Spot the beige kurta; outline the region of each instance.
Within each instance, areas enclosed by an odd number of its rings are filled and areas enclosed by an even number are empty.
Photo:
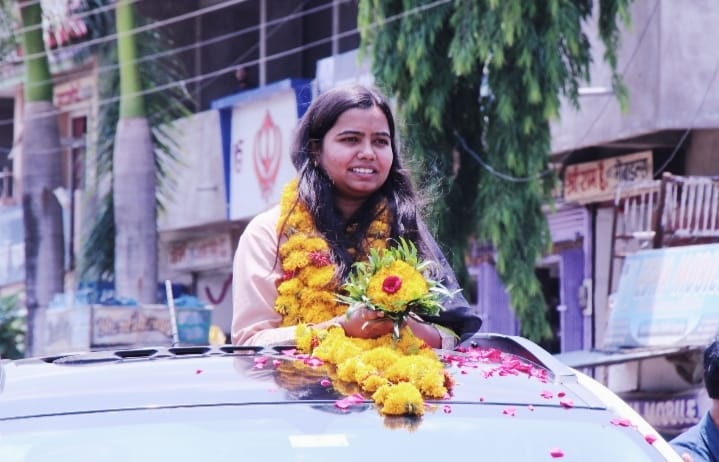
[[[282,274],[281,263],[277,257],[278,241],[277,226],[281,208],[277,206],[254,217],[249,223],[240,238],[233,262],[233,317],[231,329],[232,343],[238,345],[256,345],[265,346],[294,344],[295,326],[279,327],[282,317],[273,307],[278,294],[276,283]],[[437,329],[442,339],[442,348],[453,349],[456,343],[455,337],[444,329]]]

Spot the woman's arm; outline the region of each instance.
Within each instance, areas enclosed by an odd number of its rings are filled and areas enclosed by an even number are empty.
[[[294,327],[279,327],[282,317],[273,307],[277,296],[276,282],[281,274],[280,261],[276,261],[277,237],[276,225],[279,218],[279,208],[275,207],[256,216],[247,226],[240,238],[233,262],[233,300],[232,343],[238,345],[270,345],[294,343]]]

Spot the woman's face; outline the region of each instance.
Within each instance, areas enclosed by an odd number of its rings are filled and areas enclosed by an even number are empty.
[[[350,109],[341,114],[334,125],[324,136],[319,155],[319,163],[334,184],[338,197],[338,202],[364,200],[381,187],[388,178],[393,159],[389,126],[386,117],[378,106],[365,109],[357,108]]]

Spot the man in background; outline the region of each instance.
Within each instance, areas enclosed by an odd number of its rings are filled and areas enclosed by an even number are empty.
[[[715,340],[712,344],[707,347],[704,353],[704,381],[705,387],[712,402],[709,411],[705,414],[700,422],[687,430],[670,441],[670,445],[679,453],[685,462],[719,462],[719,416],[719,340]]]

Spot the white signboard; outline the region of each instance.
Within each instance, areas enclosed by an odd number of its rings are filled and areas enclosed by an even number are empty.
[[[233,254],[233,250],[230,235],[225,233],[194,240],[180,241],[171,242],[169,254],[169,267],[173,270],[195,270],[229,266],[232,262]]]
[[[158,228],[162,231],[206,224],[210,222],[226,220],[226,201],[220,128],[218,111],[209,110],[173,122],[171,127],[167,127],[168,135],[173,139],[168,141],[177,152],[178,161],[171,164],[172,190],[167,196],[164,213],[158,216]]]
[[[293,178],[296,173],[290,159],[290,149],[297,122],[297,103],[294,89],[290,88],[278,92],[265,98],[237,106],[233,109],[232,120],[230,157],[230,219],[234,220],[250,218],[279,202],[283,185]]]

